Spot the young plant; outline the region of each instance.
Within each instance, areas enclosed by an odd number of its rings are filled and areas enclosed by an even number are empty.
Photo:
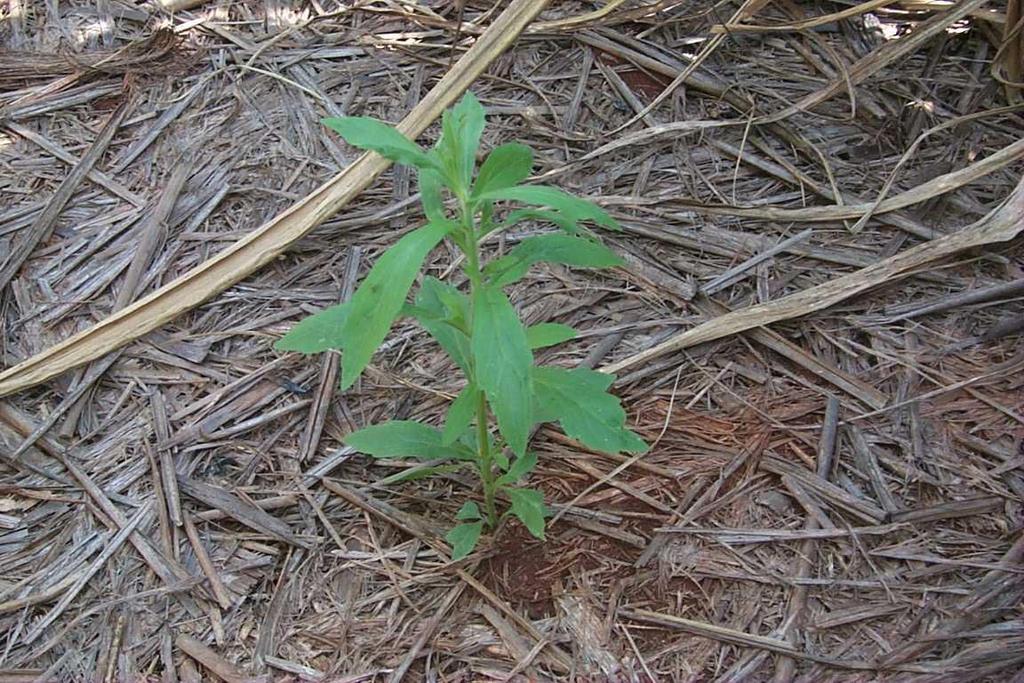
[[[379,258],[350,300],[304,319],[276,344],[277,350],[315,353],[333,349],[341,352],[343,390],[354,383],[399,316],[413,316],[463,371],[467,382],[450,407],[442,428],[397,419],[353,432],[344,441],[353,448],[372,457],[415,458],[431,462],[426,472],[450,471],[463,465],[476,469],[482,485],[483,510],[473,501],[466,502],[455,517],[460,523],[447,534],[455,560],[471,552],[485,528],[494,529],[506,514],[516,516],[535,537],[543,540],[546,511],[540,491],[518,485],[536,467],[537,455],[526,448],[534,424],[556,421],[567,435],[596,450],[607,452],[643,452],[648,446],[625,426],[626,415],[617,398],[606,392],[614,377],[597,371],[534,365],[532,350],[559,344],[575,337],[573,328],[553,322],[524,327],[503,289],[521,279],[533,264],[544,261],[591,268],[618,266],[622,261],[580,224],[588,221],[608,229],[619,229],[614,220],[597,206],[552,187],[519,184],[530,176],[533,160],[531,148],[514,142],[494,148],[477,170],[475,161],[485,121],[484,109],[470,92],[442,117],[442,134],[433,149],[425,150],[393,128],[377,120],[361,117],[329,118],[322,122],[355,146],[417,169],[422,206],[429,223],[404,235]],[[446,238],[462,251],[466,286],[461,288],[429,276],[422,277],[412,304],[406,299],[428,254]],[[491,235],[525,220],[544,221],[559,227],[559,231],[525,238],[504,255],[486,260],[483,244]],[[509,504],[500,515],[499,500]],[[509,204],[525,207],[507,211]]]

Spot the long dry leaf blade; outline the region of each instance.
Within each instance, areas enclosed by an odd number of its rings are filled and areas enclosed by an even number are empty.
[[[815,206],[795,208],[769,206],[757,207],[747,207],[723,205],[705,205],[687,202],[678,202],[679,206],[691,208],[702,213],[761,219],[784,222],[788,221],[811,222],[862,218],[869,213],[874,216],[908,207],[951,192],[1005,167],[1024,156],[1024,138],[963,168],[943,174],[892,197],[879,202],[859,202],[855,204]]]
[[[207,300],[273,260],[290,246],[361,193],[391,163],[375,154],[365,154],[311,194],[218,255],[118,313],[0,374],[0,397],[45,381],[70,369],[99,357],[155,329],[164,323]],[[475,44],[399,124],[399,131],[414,139],[464,92],[485,69],[512,44],[525,27],[548,4],[548,0],[514,0],[480,37]]]
[[[924,265],[961,251],[983,245],[1011,240],[1024,230],[1024,178],[1006,201],[986,217],[956,233],[924,243],[860,270],[766,304],[756,305],[726,314],[690,329],[647,350],[601,369],[614,375],[668,353],[780,321],[794,318],[827,308],[873,287],[903,277]]]

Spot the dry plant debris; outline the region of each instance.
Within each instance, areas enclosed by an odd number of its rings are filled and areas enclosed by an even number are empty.
[[[661,0],[466,2],[9,2],[0,7],[0,464],[0,681],[387,680],[1004,681],[1024,669],[1024,475],[1024,322],[1022,4],[1019,0],[846,2]],[[370,461],[340,445],[345,434],[386,418],[436,422],[461,388],[448,361],[413,324],[401,323],[354,389],[337,392],[337,356],[315,365],[272,351],[272,343],[304,315],[343,300],[383,248],[422,221],[408,172],[360,156],[316,123],[321,116],[365,115],[407,124],[427,144],[437,138],[433,117],[471,83],[495,123],[484,148],[519,139],[537,150],[537,179],[598,201],[626,230],[612,241],[626,265],[603,274],[552,266],[514,286],[511,297],[527,322],[555,319],[583,331],[571,345],[540,353],[544,363],[617,370],[616,389],[652,450],[644,455],[598,456],[550,429],[532,435],[541,460],[535,476],[555,515],[544,544],[515,524],[455,564],[442,533],[474,482],[459,475],[421,480],[401,462]],[[196,290],[151,317],[136,317],[137,303],[255,243]],[[119,334],[60,365],[46,365],[60,343],[99,329],[117,315]],[[437,252],[427,271],[449,278],[454,256]],[[299,213],[291,232],[252,236]],[[497,252],[537,230],[532,227],[492,245]]]

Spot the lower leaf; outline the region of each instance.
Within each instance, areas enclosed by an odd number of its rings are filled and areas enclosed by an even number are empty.
[[[478,506],[475,501],[466,501],[460,509],[456,516],[456,519],[461,521],[466,520],[481,520],[481,514]]]
[[[533,489],[524,489],[508,488],[504,490],[512,501],[511,513],[521,520],[531,534],[541,540],[545,540],[544,528],[545,524],[545,507],[543,503],[543,496],[541,492]]]
[[[473,523],[460,524],[447,533],[445,538],[452,547],[452,560],[455,561],[462,559],[471,553],[477,544],[483,528],[483,521],[471,522]]]
[[[279,351],[295,351],[307,354],[319,353],[331,349],[341,350],[345,341],[341,332],[349,315],[350,305],[346,302],[322,310],[304,319],[294,326],[287,334],[275,343],[275,349]]]
[[[344,442],[359,452],[378,458],[393,457],[409,457],[429,460],[442,459],[475,460],[475,456],[471,450],[460,444],[445,445],[442,441],[442,435],[439,430],[417,422],[394,420],[371,426],[352,433],[345,437]]]
[[[576,338],[577,334],[576,330],[566,325],[557,323],[540,323],[527,328],[527,337],[531,349],[537,349],[552,346]]]
[[[423,465],[417,465],[382,479],[376,483],[380,486],[387,486],[426,478],[439,475],[453,473],[462,469],[465,465],[448,464],[435,466]]]
[[[646,451],[648,446],[635,434],[625,427],[626,414],[618,398],[606,391],[614,379],[611,375],[583,368],[571,370],[545,366],[533,368],[535,395],[535,417],[538,421],[549,422],[557,421],[567,435],[590,448],[608,453],[627,452],[637,453]]]
[[[508,471],[497,479],[497,484],[501,486],[512,484],[528,474],[535,468],[538,458],[535,452],[530,451],[521,457],[517,457],[510,467],[504,467]]]
[[[474,380],[485,393],[497,421],[499,430],[509,446],[518,455],[524,455],[532,418],[532,384],[530,371],[533,361],[525,330],[515,310],[504,293],[497,287],[481,286],[474,293],[474,315],[471,344],[474,366]]]
[[[460,392],[449,408],[442,436],[443,445],[453,444],[468,429],[475,415],[479,398],[479,389],[470,383]]]

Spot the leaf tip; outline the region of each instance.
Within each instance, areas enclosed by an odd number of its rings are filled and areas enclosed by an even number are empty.
[[[345,391],[352,387],[362,370],[354,371],[344,363],[344,355],[343,360],[342,376],[339,384],[339,388],[341,391]]]

